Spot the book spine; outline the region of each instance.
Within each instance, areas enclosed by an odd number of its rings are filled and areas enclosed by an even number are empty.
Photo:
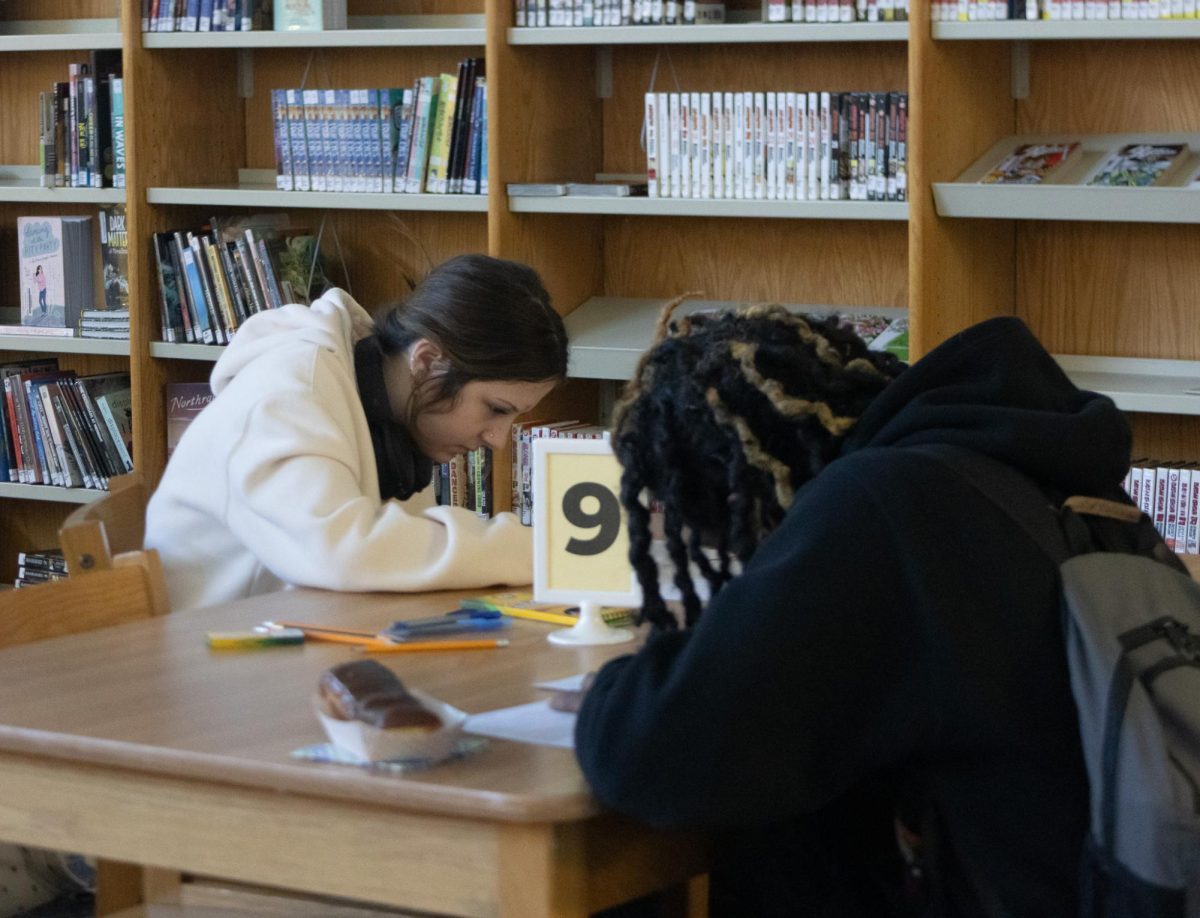
[[[198,343],[212,344],[217,343],[203,285],[195,255],[187,241],[182,238],[182,234],[178,232],[175,235],[176,245],[182,266],[191,305],[195,311],[197,338]]]
[[[96,403],[119,453],[126,472],[133,472],[133,463],[119,426],[109,403],[107,396],[101,396],[96,399]]]

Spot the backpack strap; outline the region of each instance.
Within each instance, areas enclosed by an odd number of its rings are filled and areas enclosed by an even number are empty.
[[[1042,490],[1032,479],[1008,465],[975,451],[947,444],[924,444],[906,448],[933,459],[950,468],[1022,528],[1035,544],[1058,566],[1073,554],[1056,520],[1056,507]]]

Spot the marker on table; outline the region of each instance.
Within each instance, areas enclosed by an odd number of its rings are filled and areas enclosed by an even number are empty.
[[[245,631],[221,631],[209,632],[206,636],[206,642],[210,649],[254,649],[275,646],[295,645],[302,644],[305,638],[304,632],[299,629],[285,628],[267,632]]]

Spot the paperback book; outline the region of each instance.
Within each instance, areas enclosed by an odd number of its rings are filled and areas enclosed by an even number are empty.
[[[1094,186],[1123,187],[1146,187],[1154,185],[1181,157],[1187,149],[1186,144],[1144,144],[1129,144],[1114,152],[1104,161],[1087,184]]]
[[[21,321],[21,325],[74,329],[78,327],[81,311],[91,306],[93,299],[93,248],[90,216],[29,216],[17,218]]]
[[[206,405],[215,397],[208,383],[168,383],[166,390],[167,400],[167,454],[168,460],[187,428]]]
[[[989,184],[1038,184],[1076,155],[1080,149],[1079,142],[1022,144],[988,173],[980,182]]]

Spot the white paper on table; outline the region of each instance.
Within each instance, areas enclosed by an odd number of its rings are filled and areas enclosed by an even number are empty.
[[[570,749],[574,747],[575,714],[551,709],[548,700],[544,700],[469,716],[463,726],[465,732],[501,739]]]
[[[582,673],[555,680],[534,683],[534,687],[552,691],[581,691],[583,681],[588,673]]]

